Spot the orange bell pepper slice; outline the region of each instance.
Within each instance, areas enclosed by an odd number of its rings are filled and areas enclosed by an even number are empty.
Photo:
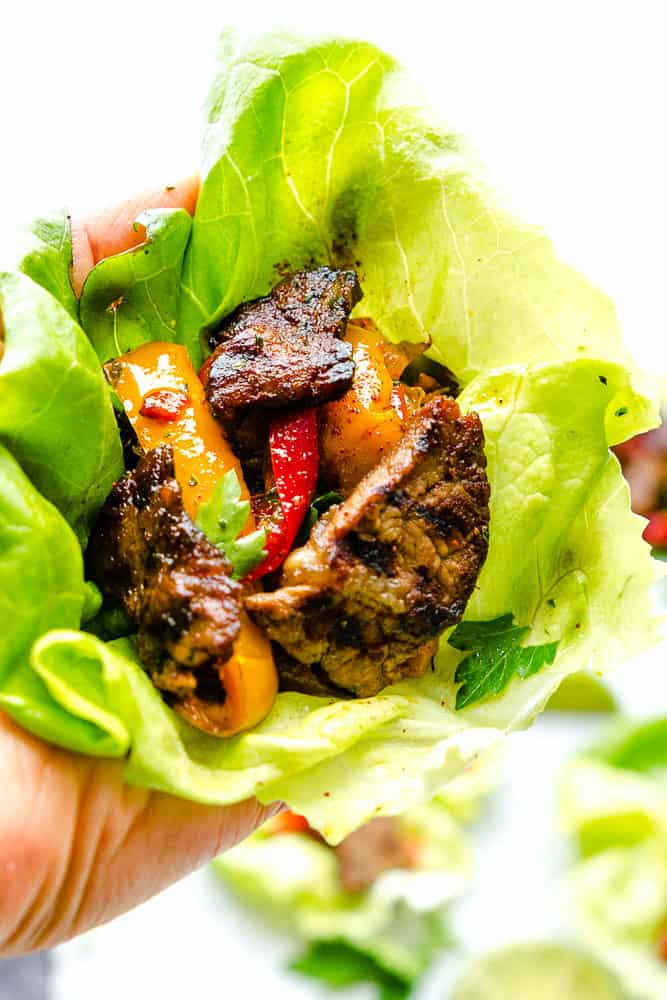
[[[175,474],[182,491],[185,510],[194,521],[199,504],[209,500],[220,477],[232,468],[237,474],[243,498],[249,498],[241,467],[222,430],[209,411],[202,384],[191,364],[186,348],[177,344],[154,342],[142,346],[108,363],[105,367],[107,377],[122,404],[140,443],[146,451],[166,442],[173,447]],[[276,697],[278,682],[270,642],[243,611],[240,630],[231,658],[218,667],[226,698],[223,704],[207,703],[195,697],[187,698],[177,707],[180,713],[195,726],[218,736],[229,736],[257,725],[268,713]],[[254,518],[250,512],[244,531],[254,530]]]
[[[399,346],[388,343],[369,320],[357,320],[347,324],[345,339],[352,344],[355,373],[352,385],[342,398],[322,407],[320,431],[320,455],[322,471],[347,494],[396,445],[404,433],[413,408],[410,389],[394,383],[410,360]]]
[[[195,517],[198,506],[209,499],[219,478],[230,469],[236,470],[244,499],[249,498],[240,463],[234,454],[221,428],[214,419],[208,408],[203,387],[192,365],[186,347],[177,344],[154,342],[143,345],[105,365],[107,378],[120,400],[141,445],[147,452],[166,442],[173,447],[176,477],[181,487],[185,509],[191,518]],[[173,400],[178,398],[183,402],[174,418],[149,414],[152,404],[167,392]],[[253,530],[250,522],[246,530]]]

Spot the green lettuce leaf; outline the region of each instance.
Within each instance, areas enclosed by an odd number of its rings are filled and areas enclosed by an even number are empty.
[[[120,441],[106,384],[97,359],[84,334],[66,310],[46,291],[27,277],[18,273],[0,272],[0,313],[4,335],[4,351],[0,359],[0,441],[10,449],[40,492],[58,508],[80,536],[84,536],[89,525],[123,468]]]
[[[78,626],[84,603],[84,590],[82,556],[75,537],[59,512],[37,492],[11,454],[0,444],[0,619],[7,626],[0,630],[0,678],[4,677],[12,666],[26,657],[34,640],[49,629],[60,626]]]
[[[70,218],[66,213],[62,212],[49,217],[41,217],[34,220],[22,234],[17,255],[18,269],[44,288],[65,308],[72,318],[78,321],[78,303],[71,284],[72,252],[72,238]]]
[[[187,212],[181,209],[148,210],[137,217],[136,224],[146,228],[146,239],[137,247],[100,261],[87,276],[82,292],[80,303],[81,322],[103,363],[149,341],[174,341],[176,332],[178,301],[178,287],[185,248],[190,234],[191,220]]]
[[[543,232],[514,218],[493,190],[463,139],[443,126],[427,107],[400,65],[371,43],[329,38],[307,42],[292,34],[273,34],[242,42],[229,31],[221,37],[218,73],[209,92],[201,189],[183,273],[181,335],[195,353],[200,347],[194,332],[219,320],[241,302],[267,292],[282,272],[309,264],[330,262],[357,266],[364,294],[357,314],[371,316],[391,340],[433,340],[433,353],[465,383],[481,372],[500,366],[586,356],[625,359],[612,304],[578,273],[559,260]]]
[[[0,617],[6,626],[0,632],[0,707],[27,728],[53,742],[60,742],[70,747],[94,753],[94,733],[82,720],[79,712],[71,712],[69,706],[50,696],[48,688],[30,663],[31,647],[37,638],[55,628],[74,628],[78,626],[87,597],[87,589],[84,584],[82,554],[75,535],[59,512],[38,493],[7,449],[0,445]],[[70,656],[70,677],[74,677],[76,666]],[[78,679],[85,685],[88,681],[82,673]],[[111,747],[106,743],[103,749],[107,754]]]

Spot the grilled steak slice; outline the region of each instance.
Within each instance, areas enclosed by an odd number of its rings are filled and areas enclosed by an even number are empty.
[[[410,843],[403,834],[397,817],[377,817],[346,837],[334,850],[338,861],[340,881],[345,891],[350,893],[368,890],[384,872],[395,869],[406,869],[414,866],[414,852]]]
[[[362,294],[355,271],[321,267],[298,272],[275,287],[270,295],[240,306],[212,336],[217,345],[208,365],[206,391],[214,416],[228,426],[238,426],[248,409],[268,411],[320,404],[341,396],[351,384],[354,371],[351,345],[341,340],[349,313]]]
[[[140,658],[155,684],[173,706],[201,728],[215,731],[216,707],[224,703],[225,695],[217,669],[229,658],[239,629],[240,585],[231,579],[229,565],[224,555],[209,542],[184,511],[180,487],[174,477],[173,455],[171,447],[163,445],[147,453],[114,487],[98,517],[87,552],[88,573],[105,594],[120,601],[137,627],[137,645]]]
[[[418,411],[398,445],[358,486],[344,503],[331,509],[316,525],[307,544],[287,557],[278,591],[250,595],[244,603],[254,619],[291,659],[280,678],[293,689],[306,691],[331,685],[364,698],[407,676],[419,676],[426,671],[435,639],[443,629],[460,621],[486,556],[488,543],[489,495],[481,422],[474,412],[462,417],[455,401],[436,395]]]

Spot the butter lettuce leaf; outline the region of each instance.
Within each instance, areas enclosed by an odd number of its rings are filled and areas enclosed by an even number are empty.
[[[4,677],[12,665],[26,657],[34,640],[49,629],[60,626],[78,626],[84,603],[83,560],[76,538],[58,511],[39,494],[9,451],[0,444],[0,605],[0,620],[6,624],[0,631],[0,678]]]
[[[102,363],[150,341],[173,341],[176,335],[179,283],[183,257],[190,233],[191,219],[184,209],[153,209],[138,215],[135,225],[145,227],[145,240],[136,247],[105,259],[96,264],[85,280],[80,301],[81,322]]]
[[[69,216],[64,212],[34,219],[21,235],[17,255],[17,268],[48,291],[67,311],[73,319],[78,320],[78,303],[71,284],[71,273],[73,257],[71,225]]]
[[[50,696],[47,688],[30,664],[31,647],[40,636],[55,628],[77,628],[86,598],[81,551],[75,535],[62,516],[32,485],[14,458],[4,446],[0,446],[0,620],[6,625],[0,632],[0,707],[23,725],[47,739],[78,749],[90,750],[92,744],[90,731],[83,739],[80,732],[85,727],[79,716]]]
[[[195,331],[218,321],[243,301],[266,293],[281,273],[314,263],[336,263],[357,267],[364,294],[356,314],[371,316],[390,340],[433,340],[433,355],[448,365],[463,384],[490,367],[588,356],[625,359],[613,305],[572,268],[560,261],[544,232],[515,218],[497,195],[465,141],[436,119],[399,64],[370,43],[334,38],[307,41],[286,32],[243,41],[230,30],[221,37],[218,73],[209,92],[201,189],[184,267],[180,332],[194,352],[200,350]]]
[[[21,273],[0,272],[0,314],[2,321],[4,348],[0,361],[0,439],[15,456],[40,492],[59,509],[81,537],[85,536],[91,521],[123,469],[121,445],[108,390],[96,356],[83,332],[67,311],[44,289]]]

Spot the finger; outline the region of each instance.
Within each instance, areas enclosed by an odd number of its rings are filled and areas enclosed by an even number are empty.
[[[0,783],[4,798],[0,827],[0,956],[5,957],[51,946],[106,921],[155,894],[242,839],[279,808],[264,808],[252,799],[224,809],[201,805],[124,784],[122,761],[98,761],[51,748],[0,715]]]
[[[129,249],[141,243],[145,237],[144,227],[134,225],[137,218],[145,209],[160,208],[183,208],[190,213],[194,214],[199,188],[199,179],[195,174],[173,185],[143,193],[122,203],[106,209],[83,221],[72,221],[73,258],[73,284],[76,295],[80,296],[85,278],[96,262],[104,258]]]

